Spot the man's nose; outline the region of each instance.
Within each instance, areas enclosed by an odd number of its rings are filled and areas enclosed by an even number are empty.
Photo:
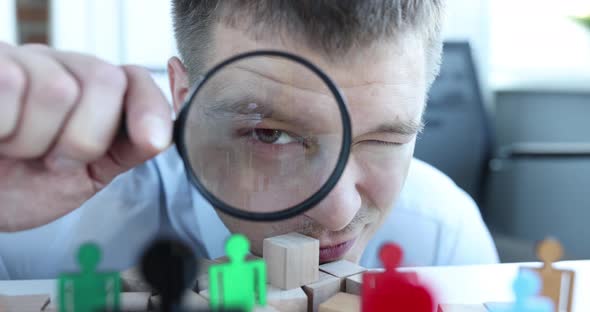
[[[339,181],[326,198],[315,207],[304,214],[313,219],[330,231],[338,231],[344,229],[353,219],[361,207],[362,201],[357,186],[359,180],[360,174],[354,161],[351,157]]]

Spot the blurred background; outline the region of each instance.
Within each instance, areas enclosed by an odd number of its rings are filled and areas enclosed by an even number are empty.
[[[502,260],[506,262],[535,260],[534,243],[546,236],[556,237],[564,244],[567,259],[590,259],[590,67],[590,0],[448,0],[449,8],[445,34],[444,58],[441,73],[431,92],[426,117],[427,126],[417,145],[416,156],[442,170],[477,201],[487,224],[493,232]],[[148,67],[167,95],[166,60],[176,54],[168,0],[0,0],[0,40],[12,43],[47,43],[56,48],[91,53],[114,63],[133,63]]]

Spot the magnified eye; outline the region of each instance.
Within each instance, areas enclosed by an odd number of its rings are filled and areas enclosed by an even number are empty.
[[[258,128],[260,129],[255,129],[252,133],[253,138],[263,143],[268,144],[287,144],[299,141],[287,133],[287,132],[275,129],[266,129]]]

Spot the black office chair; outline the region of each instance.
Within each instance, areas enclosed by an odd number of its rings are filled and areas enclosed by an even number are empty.
[[[443,52],[443,59],[440,75],[434,83],[429,95],[428,105],[425,115],[426,128],[418,139],[415,152],[415,156],[439,169],[453,179],[455,183],[472,196],[478,204],[482,205],[483,201],[488,164],[492,154],[492,137],[491,126],[483,102],[469,43],[465,42],[445,42]]]

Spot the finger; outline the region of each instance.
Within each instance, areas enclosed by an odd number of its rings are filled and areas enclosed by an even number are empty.
[[[110,146],[119,128],[123,106],[123,99],[127,85],[127,80],[124,72],[121,68],[102,61],[96,58],[79,54],[52,51],[53,56],[59,61],[75,76],[81,87],[81,92],[79,101],[67,122],[54,147],[47,157],[47,164],[53,169],[76,169],[103,156]]]
[[[172,115],[170,105],[160,89],[146,69],[135,66],[125,66],[124,69],[129,80],[129,87],[126,94],[125,103],[126,121],[127,129],[131,142],[152,156],[164,150],[171,144],[172,134]]]
[[[21,116],[17,119],[17,124],[8,138],[0,142],[0,154],[10,157],[19,158],[36,158],[45,154],[59,133],[67,116],[75,104],[78,96],[79,88],[75,79],[57,61],[46,55],[20,48],[11,50],[7,54],[18,63],[24,71],[27,79],[27,86],[24,98],[24,104],[20,105],[22,112]]]
[[[134,66],[124,66],[128,81],[128,87],[125,99],[125,117],[126,131],[120,133],[108,153],[106,157],[91,165],[90,171],[97,182],[104,185],[117,175],[152,158],[170,146],[172,138],[172,128],[171,107],[159,88],[153,80],[147,70]]]
[[[0,85],[0,142],[12,135],[15,131],[23,103],[23,98],[26,87],[26,73],[16,61],[4,55],[0,55]]]

